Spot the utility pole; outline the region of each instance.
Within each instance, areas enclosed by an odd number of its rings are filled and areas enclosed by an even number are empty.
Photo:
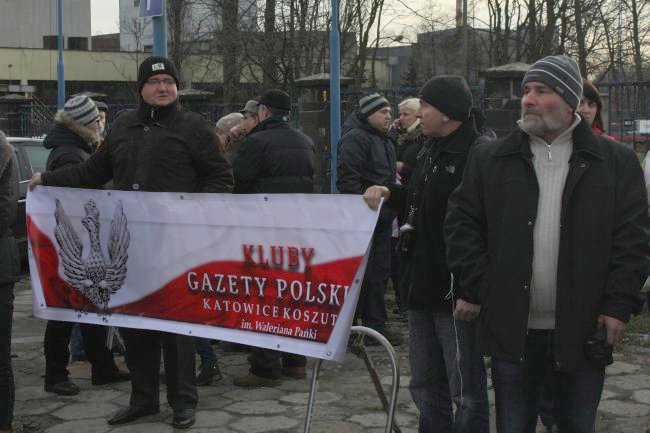
[[[57,0],[57,17],[58,39],[58,51],[57,74],[57,105],[59,109],[63,109],[65,102],[65,88],[64,65],[63,56],[64,40],[62,20],[63,7],[62,6],[62,0]]]

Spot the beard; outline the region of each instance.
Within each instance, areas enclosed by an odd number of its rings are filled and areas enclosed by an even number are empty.
[[[531,134],[536,136],[541,137],[551,134],[565,128],[572,118],[572,114],[567,112],[565,108],[561,106],[557,106],[551,110],[545,110],[534,108],[522,108],[521,118],[520,120],[525,130]]]

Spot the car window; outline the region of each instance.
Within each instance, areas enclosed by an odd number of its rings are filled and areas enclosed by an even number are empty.
[[[40,145],[28,145],[23,147],[24,151],[31,166],[33,173],[46,171],[46,165],[50,150],[45,148]]]

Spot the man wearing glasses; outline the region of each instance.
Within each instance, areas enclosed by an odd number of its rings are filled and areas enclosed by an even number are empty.
[[[178,101],[178,73],[173,63],[164,57],[149,57],[141,63],[138,73],[139,107],[118,117],[100,149],[84,163],[54,172],[36,173],[30,182],[30,189],[39,184],[57,186],[72,186],[77,185],[100,186],[113,178],[115,190],[209,193],[230,192],[233,186],[232,171],[219,145],[213,126],[197,114],[182,110]],[[172,426],[176,428],[188,428],[195,423],[195,410],[198,399],[195,381],[195,349],[193,337],[141,329],[124,329],[122,333],[125,341],[127,364],[131,373],[132,390],[129,406],[117,412],[107,423],[114,425],[122,424],[159,412],[159,372],[161,347],[165,364],[168,403],[173,410]]]

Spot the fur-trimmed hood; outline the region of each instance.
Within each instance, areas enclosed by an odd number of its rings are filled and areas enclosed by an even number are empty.
[[[90,145],[95,143],[99,143],[101,139],[100,135],[92,130],[88,127],[80,124],[72,119],[72,117],[63,110],[59,110],[56,114],[54,118],[55,122],[67,128],[83,139],[84,142]]]

